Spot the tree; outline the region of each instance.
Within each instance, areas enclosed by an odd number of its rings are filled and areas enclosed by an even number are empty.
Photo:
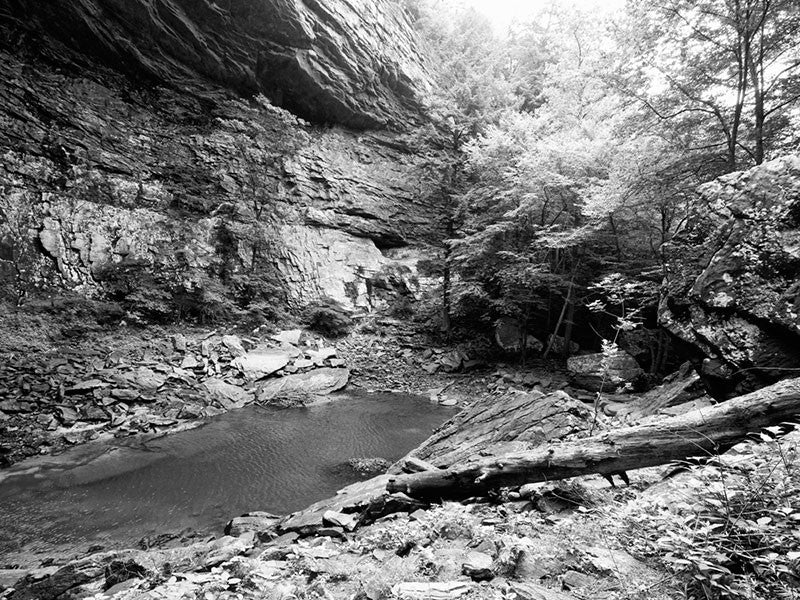
[[[747,162],[760,164],[766,157],[769,126],[779,126],[800,97],[797,78],[800,73],[800,6],[792,0],[636,0],[630,3],[627,18],[620,29],[622,46],[628,51],[619,54],[618,85],[624,94],[637,100],[658,120],[684,141],[687,151],[702,156],[711,170],[733,171]],[[743,151],[748,158],[744,161],[739,154]]]

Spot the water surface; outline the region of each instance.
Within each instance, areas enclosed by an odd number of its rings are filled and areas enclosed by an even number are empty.
[[[356,473],[341,466],[353,457],[381,457],[395,461],[429,436],[432,430],[452,415],[454,410],[439,407],[422,398],[391,394],[367,394],[341,397],[328,404],[302,409],[281,410],[254,406],[219,416],[200,428],[176,433],[144,442],[129,439],[75,448],[53,459],[45,460],[35,472],[11,471],[0,484],[0,559],[22,549],[38,553],[56,547],[82,548],[97,544],[108,548],[134,545],[143,536],[189,529],[218,534],[229,518],[254,509],[284,514],[302,508],[359,479]]]

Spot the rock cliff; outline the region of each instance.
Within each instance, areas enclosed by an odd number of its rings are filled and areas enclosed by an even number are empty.
[[[240,306],[283,299],[298,307],[320,298],[332,298],[351,307],[374,303],[370,279],[392,269],[392,250],[431,238],[434,209],[428,201],[425,158],[416,154],[403,133],[385,129],[420,118],[419,103],[428,81],[403,12],[389,0],[344,2],[233,1],[221,7],[212,2],[118,2],[106,0],[47,3],[14,0],[0,10],[0,208],[0,268],[5,296],[17,297],[32,289],[58,287],[121,298],[147,290],[141,302],[157,313],[174,301],[191,310],[226,294]]]
[[[340,124],[360,128],[374,128],[418,118],[421,96],[429,84],[405,12],[392,0],[228,0],[220,3],[209,0],[68,0],[50,3],[37,0],[9,0],[6,10],[8,18],[17,20],[45,40],[52,37],[84,55],[97,58],[110,67],[133,76],[184,87],[202,79],[245,94],[264,93],[273,102],[308,120]]]
[[[800,365],[800,156],[789,156],[742,172],[730,174],[701,187],[697,208],[684,228],[666,249],[667,269],[665,292],[660,309],[660,318],[663,325],[689,348],[699,371],[712,392],[720,398],[756,388],[781,378],[797,375]]]

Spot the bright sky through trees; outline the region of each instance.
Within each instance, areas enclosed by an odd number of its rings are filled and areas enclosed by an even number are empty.
[[[508,26],[517,21],[524,20],[532,14],[540,12],[554,4],[558,6],[575,6],[580,8],[596,10],[598,14],[608,14],[615,11],[620,10],[624,7],[624,0],[463,0],[465,4],[470,4],[490,18],[499,34],[504,32]]]

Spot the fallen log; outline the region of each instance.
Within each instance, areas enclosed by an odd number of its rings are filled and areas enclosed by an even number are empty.
[[[685,458],[710,455],[726,450],[745,438],[750,433],[791,420],[800,413],[800,378],[787,380],[711,407],[641,425],[624,428],[571,442],[545,444],[530,451],[509,453],[450,466],[446,469],[439,469],[392,477],[388,480],[387,491],[402,492],[412,497],[429,500],[460,499],[484,494],[498,488],[554,480],[595,473],[609,475],[613,473],[654,466]]]

